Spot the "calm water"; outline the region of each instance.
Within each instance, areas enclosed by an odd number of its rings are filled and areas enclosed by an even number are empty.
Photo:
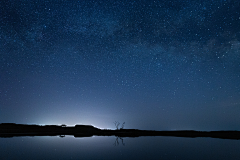
[[[118,144],[115,137],[99,137],[79,138],[75,138],[70,136],[65,138],[55,137],[24,137],[4,138],[0,138],[0,159],[185,159],[225,159],[231,160],[240,158],[240,140],[231,140],[207,138],[189,138],[167,137],[150,137],[128,138],[124,138],[122,143],[121,139],[118,139]]]

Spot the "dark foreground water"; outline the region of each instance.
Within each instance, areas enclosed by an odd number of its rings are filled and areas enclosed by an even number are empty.
[[[210,138],[189,138],[167,137],[149,137],[129,138],[125,138],[116,140],[116,137],[100,137],[78,138],[68,136],[63,138],[57,137],[24,137],[4,138],[0,138],[0,159],[48,159],[121,159],[180,159],[184,160],[189,159],[214,159],[235,160],[240,159],[240,140],[230,140]]]

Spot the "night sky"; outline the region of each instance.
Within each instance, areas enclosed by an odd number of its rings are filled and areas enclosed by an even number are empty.
[[[164,130],[184,129],[203,130],[240,130],[240,0],[135,0],[78,0],[0,0],[0,123],[55,124],[73,125],[78,124],[90,124],[100,128],[110,128],[115,129],[114,121],[125,122],[125,128]]]

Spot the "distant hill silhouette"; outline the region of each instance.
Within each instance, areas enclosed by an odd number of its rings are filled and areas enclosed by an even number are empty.
[[[236,140],[240,139],[240,131],[201,131],[187,130],[165,131],[144,130],[132,129],[116,129],[118,130],[101,129],[97,128],[90,125],[77,125],[73,126],[59,125],[43,125],[45,126],[35,125],[20,124],[10,123],[0,123],[0,137],[5,137],[28,136],[58,136],[63,137],[66,135],[72,135],[75,137],[80,137],[103,136],[108,136],[125,137],[129,137],[152,136],[164,136],[187,137],[191,138],[200,137],[209,137],[213,138],[232,139]]]

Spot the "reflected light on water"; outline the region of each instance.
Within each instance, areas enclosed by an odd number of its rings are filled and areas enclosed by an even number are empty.
[[[146,159],[216,159],[226,159],[230,160],[239,158],[239,152],[240,144],[238,140],[230,140],[206,138],[190,138],[168,137],[150,137],[128,138],[118,139],[118,143],[116,142],[117,138],[112,136],[108,137],[98,136],[94,137],[74,138],[71,136],[67,136],[63,138],[46,136],[46,137],[31,137],[0,138],[0,143],[5,145],[0,145],[1,152],[0,159],[76,159]]]

